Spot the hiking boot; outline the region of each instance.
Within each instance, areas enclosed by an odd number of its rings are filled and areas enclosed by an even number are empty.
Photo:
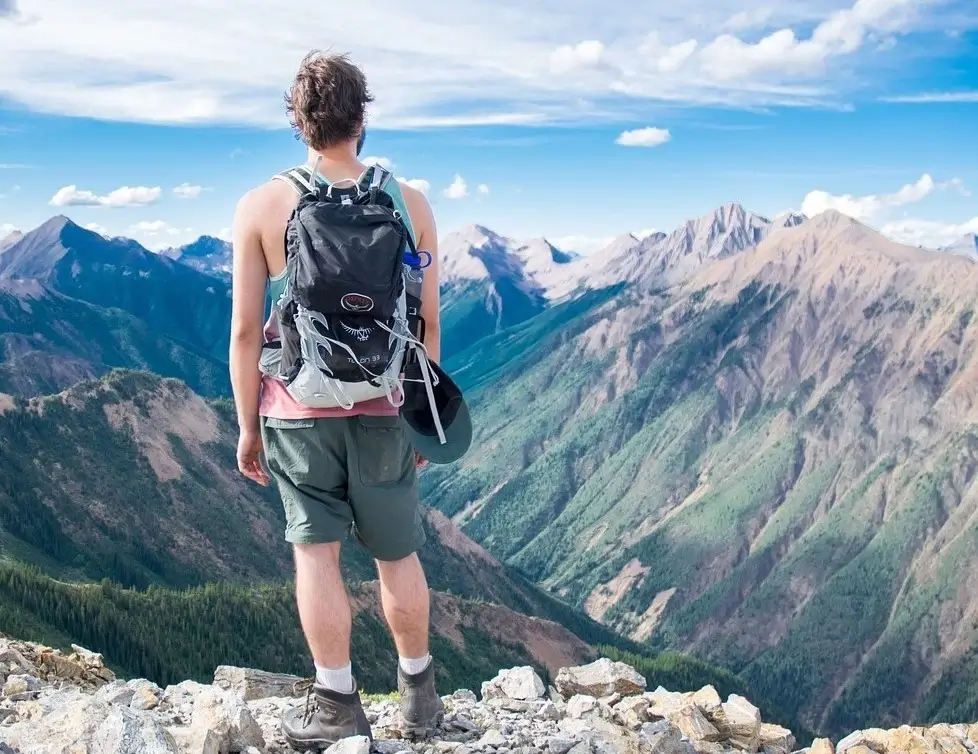
[[[426,736],[435,732],[443,717],[444,707],[435,687],[434,663],[432,659],[425,670],[415,675],[408,675],[398,664],[398,690],[400,694],[400,725],[402,734],[406,736]]]
[[[285,738],[291,747],[297,750],[325,749],[343,738],[353,736],[366,736],[372,741],[372,732],[363,710],[358,690],[347,694],[334,691],[321,686],[312,681],[307,681],[307,694],[304,707],[288,709],[282,716],[281,727]]]

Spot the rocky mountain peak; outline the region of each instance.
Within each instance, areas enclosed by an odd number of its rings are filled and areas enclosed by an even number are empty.
[[[942,250],[951,253],[975,259],[978,259],[978,234],[972,233],[968,233],[953,243],[943,248]]]

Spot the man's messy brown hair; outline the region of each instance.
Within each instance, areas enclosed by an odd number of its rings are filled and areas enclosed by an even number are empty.
[[[365,124],[366,105],[374,100],[362,71],[344,55],[313,50],[303,58],[292,86],[285,96],[286,110],[297,138],[316,150],[322,150],[358,138]]]

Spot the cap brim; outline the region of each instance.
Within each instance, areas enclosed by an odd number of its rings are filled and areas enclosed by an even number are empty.
[[[402,417],[403,422],[407,435],[414,447],[425,459],[435,464],[450,464],[460,459],[468,450],[471,444],[472,436],[472,428],[471,419],[467,405],[462,399],[455,412],[455,415],[451,423],[443,427],[446,443],[441,443],[437,434],[423,433],[414,428],[408,420]]]
[[[428,362],[438,378],[438,384],[433,387],[446,442],[441,444],[435,427],[425,388],[420,382],[405,382],[405,403],[401,411],[401,417],[409,438],[417,451],[430,462],[438,464],[452,463],[462,457],[471,445],[472,435],[471,417],[465,400],[456,384],[435,362]]]

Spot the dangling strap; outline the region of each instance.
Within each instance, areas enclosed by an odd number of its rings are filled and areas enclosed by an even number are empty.
[[[431,411],[433,420],[438,436],[440,444],[444,445],[447,441],[437,408],[437,403],[434,395],[429,362],[428,364],[427,354],[419,351],[419,356],[418,361],[420,366]]]

